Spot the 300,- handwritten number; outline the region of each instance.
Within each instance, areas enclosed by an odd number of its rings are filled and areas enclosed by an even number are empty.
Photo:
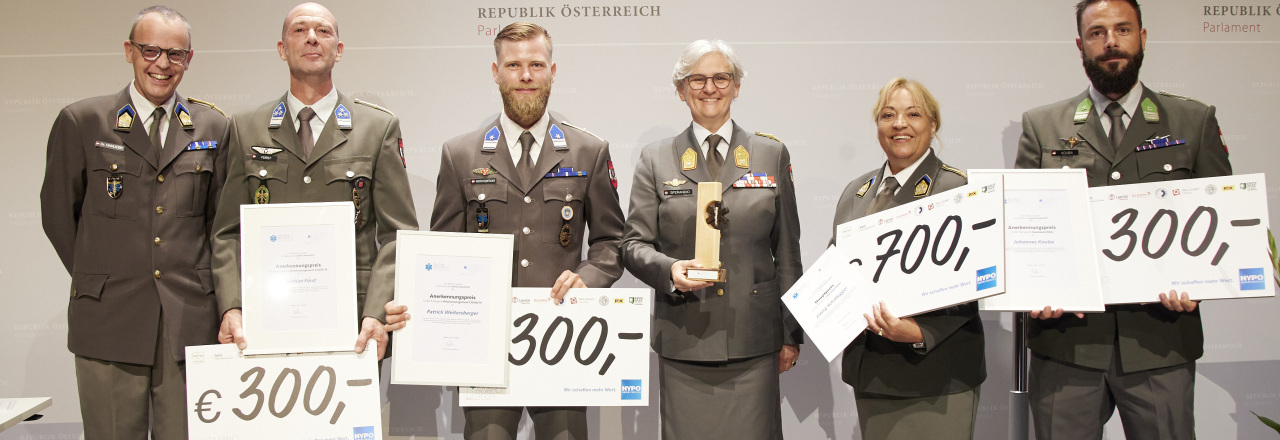
[[[959,244],[963,228],[960,216],[952,215],[945,218],[930,248],[931,228],[927,225],[917,225],[908,237],[902,251],[897,248],[903,234],[903,230],[897,229],[885,233],[878,237],[877,244],[883,244],[886,238],[892,237],[892,241],[884,253],[875,257],[880,263],[873,277],[873,283],[878,282],[882,272],[889,260],[898,254],[902,254],[899,258],[901,271],[905,274],[911,274],[919,268],[927,253],[934,265],[943,266],[951,259]],[[954,231],[950,243],[945,253],[939,256],[939,247],[942,243],[943,238],[954,222]],[[920,250],[913,261],[909,263],[907,253],[913,250],[913,245],[921,232]],[[969,249],[965,247],[962,251],[953,270],[958,271],[962,266]]]
[[[525,342],[528,346],[524,354],[518,358],[509,353],[509,361],[516,366],[528,364],[537,350],[541,360],[547,365],[556,365],[564,358],[573,340],[574,358],[582,366],[588,366],[595,362],[605,347],[608,334],[608,322],[600,317],[591,317],[574,341],[574,324],[571,319],[561,316],[556,317],[546,329],[541,339],[541,345],[532,334],[540,318],[534,313],[529,313],[519,317],[513,323],[514,327],[521,328],[521,333],[511,340],[514,349],[514,344]],[[583,356],[584,343],[591,332],[598,325],[599,334],[590,353]],[[548,351],[558,330],[563,327],[565,331],[554,354]],[[603,376],[607,368],[607,364],[598,374]],[[529,325],[522,327],[525,323]]]
[[[1158,209],[1148,222],[1140,240],[1136,232],[1131,229],[1140,213],[1132,207],[1118,212],[1111,220],[1113,224],[1118,224],[1124,219],[1123,225],[1109,237],[1114,241],[1120,238],[1128,238],[1128,245],[1118,254],[1109,249],[1104,249],[1103,254],[1115,262],[1123,261],[1130,257],[1141,240],[1143,254],[1152,259],[1158,259],[1165,255],[1174,243],[1179,227],[1178,215],[1174,210]],[[1218,226],[1218,216],[1214,207],[1200,206],[1193,211],[1182,228],[1180,243],[1183,252],[1192,257],[1201,256],[1210,246]],[[1191,233],[1197,222],[1207,213],[1209,225],[1199,243],[1193,249],[1190,242],[1192,238]],[[1166,216],[1169,220],[1167,231],[1157,249],[1151,249],[1153,233]],[[1223,246],[1211,264],[1216,266],[1225,250]]]
[[[241,376],[241,382],[248,382],[252,376],[252,383],[238,396],[242,399],[253,396],[256,401],[252,409],[247,413],[236,407],[231,411],[241,419],[246,421],[255,420],[265,403],[270,413],[277,418],[287,417],[296,405],[302,385],[302,381],[299,370],[286,368],[281,371],[269,392],[265,395],[259,387],[266,372],[263,367],[253,367]],[[302,400],[304,410],[311,415],[317,416],[324,412],[331,402],[337,382],[336,373],[332,367],[321,365],[316,368],[307,384]],[[312,407],[313,395],[317,383],[323,374],[328,380],[323,391],[324,395],[316,406]],[[281,395],[280,391],[287,378],[293,382],[286,401],[281,405],[278,399]],[[345,405],[339,402],[330,423],[335,424]]]

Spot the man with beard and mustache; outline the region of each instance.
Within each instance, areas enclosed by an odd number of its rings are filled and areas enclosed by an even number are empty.
[[[369,338],[376,340],[380,360],[389,340],[383,327],[384,307],[393,297],[397,230],[418,230],[418,223],[407,177],[398,118],[383,108],[337,92],[332,80],[333,67],[342,57],[344,45],[338,38],[337,20],[325,6],[306,2],[293,8],[286,17],[276,49],[290,70],[289,89],[283,96],[233,118],[229,146],[227,179],[214,223],[213,252],[214,278],[222,321],[217,339],[223,343],[236,343],[243,349],[254,341],[245,339],[242,328],[240,262],[240,204],[320,202],[351,202],[355,207],[356,296],[360,331],[353,343],[356,352],[362,352]]]
[[[1196,360],[1203,355],[1203,334],[1197,301],[1189,300],[1186,292],[1152,292],[1150,304],[1111,305],[1102,313],[1065,313],[1051,306],[1030,313],[1033,320],[1030,330],[1031,370],[1030,402],[1037,439],[1101,439],[1104,424],[1118,407],[1127,439],[1194,439],[1193,392]],[[1231,168],[1215,115],[1215,108],[1184,97],[1151,91],[1137,82],[1147,35],[1136,0],[1085,0],[1076,5],[1078,37],[1076,43],[1092,86],[1080,95],[1024,113],[1016,168],[1084,168],[1090,187],[1229,175]],[[1134,151],[1149,140],[1162,137],[1186,143]]]
[[[494,41],[497,58],[491,70],[503,98],[503,113],[480,129],[451,139],[444,144],[430,229],[436,231],[514,234],[515,238],[512,284],[517,287],[549,287],[550,296],[560,301],[570,288],[604,288],[610,286],[623,274],[618,254],[624,221],[607,142],[582,129],[550,115],[546,109],[556,70],[552,57],[552,40],[544,28],[532,23],[512,23],[501,30]],[[528,407],[537,439],[587,439],[585,407]],[[489,408],[465,407],[465,439],[514,439],[522,412],[520,407]],[[409,316],[392,312],[387,323],[398,328]],[[581,258],[584,237],[589,246],[586,259]]]

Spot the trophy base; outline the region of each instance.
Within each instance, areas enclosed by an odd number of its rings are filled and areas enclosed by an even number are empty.
[[[726,281],[727,271],[725,269],[688,268],[686,271],[686,278],[693,281],[716,282],[722,282]]]

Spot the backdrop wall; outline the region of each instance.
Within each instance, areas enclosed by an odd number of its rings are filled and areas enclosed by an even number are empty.
[[[549,108],[610,141],[625,210],[635,163],[644,144],[677,134],[691,122],[670,81],[672,66],[686,43],[699,38],[723,38],[735,47],[748,72],[732,117],[746,129],[774,134],[790,147],[801,208],[805,265],[811,264],[828,242],[836,198],[850,179],[883,163],[870,112],[879,88],[895,75],[921,80],[941,102],[942,120],[936,152],[959,168],[1011,168],[1023,111],[1078,94],[1088,86],[1075,45],[1074,1],[944,1],[651,1],[583,0],[542,5],[505,0],[465,1],[388,0],[327,2],[338,19],[346,52],[335,70],[337,87],[345,93],[386,106],[400,116],[413,193],[422,225],[429,220],[442,142],[480,126],[502,109],[490,71],[493,33],[510,22],[525,19],[547,26],[554,38],[558,72]],[[76,439],[81,435],[72,356],[66,349],[67,276],[41,230],[38,198],[49,127],[61,107],[84,98],[118,92],[132,77],[121,48],[134,14],[150,3],[133,0],[115,2],[0,0],[0,122],[5,128],[0,203],[0,354],[0,397],[54,396],[54,405],[40,422],[23,424],[0,435],[0,439]],[[1280,109],[1280,4],[1244,2],[1258,15],[1236,15],[1205,0],[1149,1],[1143,15],[1149,38],[1141,79],[1149,88],[1187,95],[1216,106],[1236,174],[1268,172],[1280,162],[1272,130]],[[1197,367],[1197,428],[1201,439],[1252,439],[1273,436],[1248,411],[1280,417],[1280,345],[1271,342],[1280,305],[1273,298],[1203,303],[1207,353]],[[295,2],[231,0],[208,2],[182,0],[168,3],[189,18],[196,55],[180,89],[184,95],[212,101],[229,112],[242,112],[280,97],[289,85],[287,68],[274,51],[283,19]],[[782,377],[784,430],[790,439],[858,438],[852,391],[839,380],[839,364],[827,364],[814,347],[806,346],[798,367]],[[439,388],[385,385],[387,432],[392,438],[461,438],[462,417],[454,391]],[[1012,355],[1011,315],[985,313],[989,378],[983,386],[977,438],[1006,439]],[[603,439],[657,439],[657,403],[647,409],[591,409],[592,433]],[[1270,187],[1271,217],[1280,217],[1276,182]],[[1106,438],[1124,438],[1114,419]],[[643,286],[628,274],[617,287]]]

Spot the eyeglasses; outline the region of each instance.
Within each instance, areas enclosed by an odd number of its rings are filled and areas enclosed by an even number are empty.
[[[697,74],[686,76],[684,79],[691,89],[696,90],[701,90],[706,86],[708,79],[711,79],[716,88],[725,89],[730,85],[734,78],[733,73],[721,72],[709,78],[703,75]]]
[[[180,65],[184,65],[191,51],[187,49],[172,48],[170,49],[164,49],[157,46],[148,44],[146,45],[138,43],[134,41],[130,41],[133,45],[137,47],[145,61],[156,61],[162,53],[165,53],[167,58],[170,63]]]

